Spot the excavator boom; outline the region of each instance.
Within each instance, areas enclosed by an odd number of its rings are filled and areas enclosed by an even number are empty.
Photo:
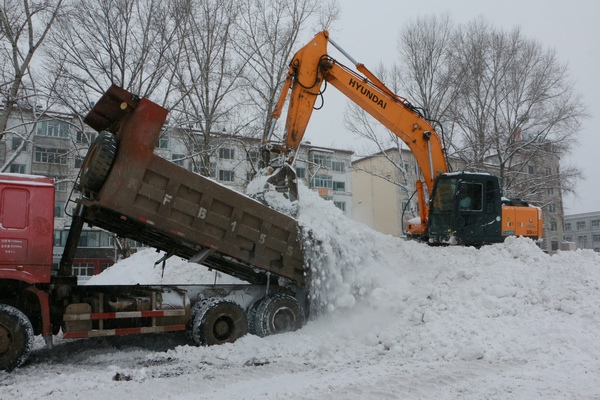
[[[271,152],[278,153],[276,157],[271,156],[271,160],[277,158],[281,165],[286,162],[292,164],[309,122],[317,99],[324,84],[331,84],[361,108],[367,112],[402,140],[413,153],[422,172],[423,182],[416,187],[421,189],[419,200],[423,227],[427,213],[422,189],[423,183],[431,194],[436,177],[448,171],[441,139],[427,120],[404,99],[396,95],[362,64],[353,61],[360,74],[344,66],[328,55],[327,44],[332,43],[345,54],[335,43],[331,42],[327,31],[322,31],[296,53],[291,62],[286,82],[280,96],[277,107],[273,114],[274,121],[278,119],[288,94],[290,95],[285,129],[285,139],[281,145],[270,145]]]

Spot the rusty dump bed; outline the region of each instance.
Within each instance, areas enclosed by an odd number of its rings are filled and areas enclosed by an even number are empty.
[[[154,154],[154,149],[167,114],[166,110],[146,99],[139,99],[121,88],[112,86],[85,118],[86,123],[98,131],[110,131],[117,138],[116,155],[109,171],[98,189],[86,190],[84,179],[85,174],[95,167],[92,163],[101,151],[92,145],[82,168],[80,179],[84,196],[76,201],[82,205],[80,213],[84,221],[122,236],[139,241],[166,252],[194,261],[255,284],[263,284],[269,282],[269,275],[286,278],[298,285],[305,286],[306,278],[298,226],[295,220],[235,191],[174,164]],[[271,284],[276,284],[278,279],[270,279]]]

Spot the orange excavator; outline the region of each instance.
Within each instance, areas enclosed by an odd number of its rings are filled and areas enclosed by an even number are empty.
[[[291,201],[298,197],[293,162],[305,132],[323,85],[331,84],[401,139],[413,153],[420,168],[422,177],[416,183],[420,216],[420,221],[407,224],[406,232],[409,237],[418,238],[433,244],[448,244],[479,245],[503,241],[506,236],[515,235],[526,236],[537,239],[542,237],[542,214],[539,208],[530,206],[524,201],[502,198],[497,176],[481,173],[449,173],[448,166],[441,139],[429,121],[405,99],[395,94],[379,79],[362,64],[358,63],[330,38],[327,31],[322,31],[294,55],[284,85],[274,112],[270,131],[262,151],[263,170],[268,170],[270,177],[268,182],[277,188],[286,190]],[[284,140],[280,142],[271,141],[275,124],[281,114],[289,93],[289,100]],[[343,65],[328,55],[327,48],[329,42],[355,65],[357,72]],[[424,186],[429,194],[429,201],[426,200]]]

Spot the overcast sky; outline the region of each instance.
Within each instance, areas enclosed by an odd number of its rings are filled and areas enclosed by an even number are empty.
[[[373,69],[380,63],[389,66],[394,62],[398,62],[396,44],[399,31],[406,22],[421,16],[448,12],[456,24],[467,22],[481,15],[501,28],[510,29],[518,26],[527,37],[537,40],[546,48],[556,48],[560,61],[568,63],[571,77],[576,83],[576,91],[582,95],[592,117],[584,121],[579,136],[580,145],[566,161],[578,165],[583,171],[586,179],[577,185],[578,199],[565,198],[565,214],[600,211],[600,180],[597,175],[600,171],[600,52],[600,0],[422,0],[416,1],[382,0],[356,1],[340,0],[342,16],[329,35],[358,61]],[[314,144],[354,150],[355,138],[343,128],[342,114],[346,99],[331,86],[325,94],[325,107],[320,111],[315,113],[304,138]],[[339,60],[349,65],[345,60]]]

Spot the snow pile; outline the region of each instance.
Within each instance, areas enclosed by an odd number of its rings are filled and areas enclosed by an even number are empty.
[[[352,308],[359,298],[370,298],[376,301],[381,297],[394,296],[406,288],[406,280],[395,272],[399,254],[406,258],[415,244],[403,242],[396,238],[379,233],[360,223],[348,219],[332,202],[324,201],[315,193],[302,184],[299,188],[300,205],[299,220],[305,241],[304,246],[306,259],[311,269],[311,304],[315,311],[331,312],[339,308]],[[390,249],[396,250],[390,258]],[[389,288],[394,288],[390,293]]]
[[[189,262],[182,258],[174,256],[167,259],[163,271],[161,260],[165,253],[148,248],[140,250],[130,257],[122,260],[107,269],[100,274],[92,277],[87,281],[86,285],[162,285],[211,284],[217,283],[224,284],[246,283],[231,276],[215,271],[211,271],[205,266]]]
[[[27,365],[10,374],[0,373],[1,398],[87,399],[94,400],[116,395],[137,398],[218,399],[229,398],[252,399],[361,399],[370,398],[393,399],[532,399],[600,399],[600,256],[592,251],[563,252],[553,256],[545,255],[530,239],[508,238],[506,242],[477,249],[465,247],[433,247],[376,233],[365,226],[346,219],[338,209],[303,188],[300,194],[300,224],[320,245],[311,257],[313,302],[322,312],[299,331],[262,338],[250,334],[232,344],[208,347],[188,347],[183,335],[138,336],[68,341],[56,338],[57,346],[51,350],[42,349],[42,338],[36,338],[37,348]],[[168,261],[161,281],[161,267],[152,265],[161,256],[146,250],[95,277],[104,283],[177,282],[185,275],[187,283],[214,282],[214,273],[175,258]]]
[[[301,193],[300,223],[319,244],[310,258],[313,277],[312,295],[320,308],[329,311],[352,307],[361,301],[369,313],[384,315],[384,323],[397,327],[390,331],[403,333],[390,335],[386,329],[379,339],[406,356],[418,355],[430,359],[498,360],[511,359],[526,360],[530,353],[542,352],[552,358],[559,352],[570,351],[585,357],[589,354],[600,355],[600,341],[592,341],[596,333],[585,324],[581,326],[567,322],[572,314],[600,322],[600,256],[590,251],[563,253],[553,256],[546,255],[529,239],[510,237],[503,243],[478,249],[466,247],[432,247],[379,234],[362,225],[344,218],[342,213],[332,205],[326,205],[312,192],[305,190]],[[560,348],[550,345],[557,340],[563,344]],[[572,340],[573,334],[580,339]]]

